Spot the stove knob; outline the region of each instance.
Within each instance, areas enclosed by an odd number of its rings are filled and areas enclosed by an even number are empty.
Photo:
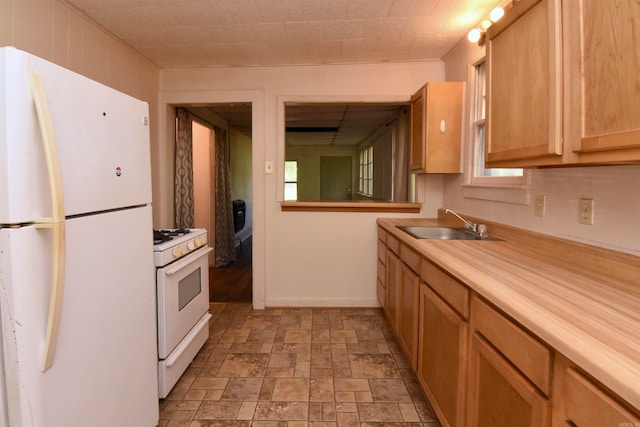
[[[198,247],[203,246],[207,243],[205,242],[207,242],[205,237],[198,237],[196,240],[196,244]]]
[[[187,249],[190,251],[194,250],[196,247],[196,242],[194,241],[189,241],[187,244]]]
[[[178,246],[173,249],[172,253],[174,257],[174,258],[178,258],[185,254],[187,251],[185,247],[186,246]]]

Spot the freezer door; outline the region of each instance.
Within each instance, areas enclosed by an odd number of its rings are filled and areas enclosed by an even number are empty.
[[[147,104],[56,65],[13,48],[0,48],[0,224],[26,223],[36,219],[51,216],[46,169],[41,136],[29,83],[29,72],[36,72],[41,76],[52,120],[62,179],[65,216],[151,203],[151,184],[148,109]]]
[[[66,274],[59,335],[52,368],[41,373],[41,357],[48,311],[49,297],[51,230],[31,227],[0,229],[0,301],[7,397],[11,425],[34,426],[154,426],[158,423],[156,318],[155,309],[155,277],[151,233],[151,207],[145,207],[71,219],[66,224]]]

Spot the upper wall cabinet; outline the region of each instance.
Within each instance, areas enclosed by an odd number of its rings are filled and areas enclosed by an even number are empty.
[[[410,172],[415,173],[461,173],[460,163],[461,145],[462,114],[464,83],[460,82],[431,82],[426,84],[411,97],[410,162]]]
[[[640,38],[640,4],[635,1],[570,0],[519,0],[507,11],[504,18],[489,29],[487,35],[488,112],[487,117],[487,164],[491,167],[528,167],[585,164],[615,164],[640,162],[640,84],[638,45]]]
[[[562,161],[562,106],[561,69],[562,65],[560,39],[559,0],[519,0],[507,12],[502,20],[490,27],[487,34],[487,156],[487,164],[493,167],[500,166],[507,161],[509,165],[556,164]]]
[[[578,163],[599,163],[636,162],[640,159],[640,3],[636,1],[581,0],[564,2],[563,19],[565,43],[566,88],[566,110],[569,118],[575,119],[567,123],[566,135],[577,157]]]

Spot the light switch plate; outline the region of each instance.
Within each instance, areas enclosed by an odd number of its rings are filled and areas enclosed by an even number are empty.
[[[273,172],[273,162],[269,161],[266,161],[265,164],[265,174],[272,174]]]
[[[590,198],[579,198],[579,221],[581,224],[592,225],[594,222],[594,200]]]

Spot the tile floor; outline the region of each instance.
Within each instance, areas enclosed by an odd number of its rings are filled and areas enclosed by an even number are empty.
[[[414,374],[400,351],[382,311],[378,309],[279,309],[253,310],[249,303],[211,303],[210,338],[168,397],[160,401],[160,427],[189,426],[321,427],[364,426],[378,427],[396,425],[440,427],[423,395]]]

